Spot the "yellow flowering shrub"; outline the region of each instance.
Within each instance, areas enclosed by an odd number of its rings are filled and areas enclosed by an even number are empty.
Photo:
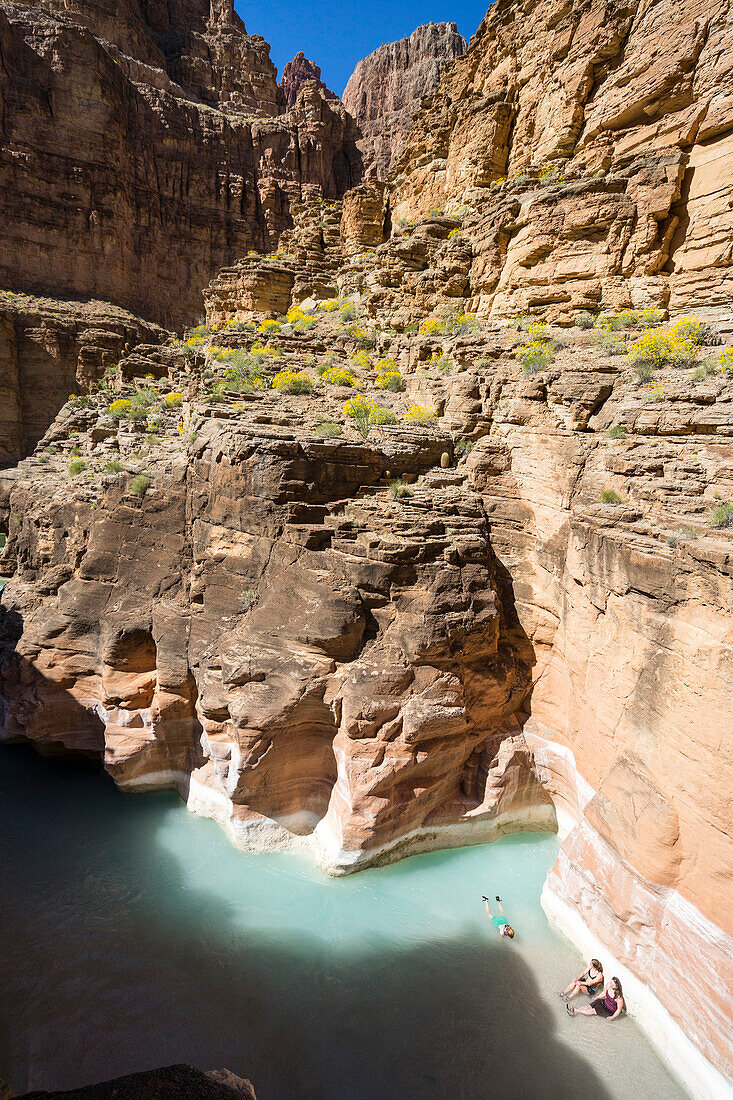
[[[372,425],[396,423],[396,417],[392,410],[380,404],[371,398],[360,396],[349,399],[343,406],[343,411],[346,416],[354,420],[356,428],[365,439],[368,435]]]
[[[437,415],[435,411],[425,406],[417,404],[413,404],[405,415],[405,421],[409,423],[423,424],[428,423],[437,419]]]
[[[368,352],[364,350],[357,350],[351,357],[351,362],[355,368],[368,369],[371,367],[372,360]]]
[[[281,327],[279,322],[273,319],[265,319],[259,324],[257,331],[260,333],[267,335],[272,335],[279,332]]]
[[[320,302],[318,308],[324,312],[332,312],[338,310],[341,305],[340,300],[336,298],[332,298]]]
[[[182,402],[182,393],[175,391],[164,395],[163,403],[166,408],[176,408],[181,406]]]
[[[546,322],[541,320],[531,322],[527,331],[529,341],[533,341],[546,340],[548,333],[548,326]]]
[[[657,329],[646,332],[631,345],[628,357],[633,364],[646,364],[654,368],[658,368],[670,363],[682,365],[691,363],[695,361],[705,325],[694,317],[682,318],[666,329]]]
[[[333,367],[326,370],[322,375],[323,380],[329,384],[339,386],[352,386],[356,385],[356,379],[352,373],[347,368],[339,367]]]
[[[280,358],[282,353],[278,348],[268,345],[263,345],[258,343],[253,345],[250,350],[253,356],[266,356],[272,358]]]
[[[125,417],[132,407],[132,402],[127,399],[117,399],[110,404],[107,411],[115,418]]]
[[[385,373],[392,373],[398,371],[398,365],[396,359],[389,357],[385,357],[376,361],[374,365],[374,369],[377,375]]]
[[[303,371],[297,371],[290,369],[279,371],[274,377],[271,384],[274,389],[282,393],[296,394],[311,393],[313,386],[313,382],[309,375]]]
[[[382,372],[377,375],[375,384],[379,388],[389,390],[395,392],[399,392],[405,390],[405,382],[400,372],[395,370]]]
[[[553,361],[554,355],[551,344],[543,340],[535,340],[524,344],[514,350],[514,356],[521,364],[526,373],[533,373],[542,369]]]
[[[719,368],[725,374],[733,373],[733,346],[727,348],[715,358],[715,366]]]
[[[444,333],[444,322],[438,318],[428,318],[420,324],[419,331],[420,335],[436,335]]]
[[[448,240],[452,240],[456,238],[462,234],[462,230],[459,226],[450,231],[448,235]]]
[[[294,305],[287,310],[286,319],[288,323],[294,323],[302,319],[307,316],[304,310],[298,306]]]
[[[185,344],[187,347],[192,348],[196,347],[200,345],[206,341],[208,337],[207,335],[192,335],[186,339]]]

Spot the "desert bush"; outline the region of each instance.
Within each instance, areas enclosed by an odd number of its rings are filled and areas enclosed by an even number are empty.
[[[354,375],[347,368],[341,367],[332,367],[323,371],[322,378],[327,383],[336,386],[343,386],[352,387],[356,385],[357,381]]]
[[[437,414],[433,409],[419,404],[413,404],[407,412],[404,418],[406,422],[413,424],[425,424],[433,422],[437,419]]]
[[[308,332],[315,328],[318,322],[316,318],[308,316],[305,316],[297,321],[294,326],[294,331],[300,334],[303,334]]]
[[[80,408],[89,407],[94,403],[91,397],[87,395],[83,395],[71,394],[68,399],[69,404],[74,408]]]
[[[342,435],[344,431],[338,422],[331,420],[320,420],[315,424],[314,429],[315,434],[323,437],[334,438]]]
[[[418,332],[422,335],[444,335],[447,331],[447,325],[445,320],[433,317],[427,319],[420,324]]]
[[[351,362],[355,369],[367,370],[371,368],[372,362],[371,356],[369,354],[366,350],[357,350],[351,357]]]
[[[454,240],[462,234],[462,229],[459,227],[451,230],[448,235],[448,240]]]
[[[622,502],[622,497],[614,490],[608,489],[602,491],[600,494],[600,501],[603,503],[614,504],[618,504]]]
[[[243,609],[247,611],[254,607],[259,600],[259,594],[256,589],[249,588],[244,591],[240,598],[240,604]]]
[[[306,372],[289,369],[285,369],[277,373],[272,380],[271,386],[280,393],[297,394],[301,394],[310,393],[313,388],[313,382],[310,376]]]
[[[165,395],[163,402],[164,406],[169,409],[181,407],[182,401],[182,393],[175,391]]]
[[[695,317],[684,317],[675,322],[666,329],[657,329],[646,332],[633,343],[629,349],[628,358],[633,365],[645,364],[657,369],[669,364],[688,366],[696,362],[700,342],[706,326]]]
[[[306,312],[298,305],[292,305],[288,310],[285,316],[287,322],[293,324],[307,316]]]
[[[536,323],[535,318],[530,314],[527,313],[518,315],[514,318],[513,323],[519,331],[527,331],[533,323]]]
[[[122,472],[124,469],[124,465],[119,461],[113,459],[106,463],[103,472],[106,475],[113,475]]]
[[[622,424],[612,426],[608,429],[607,434],[610,439],[620,439],[625,437],[628,431],[626,426]]]
[[[360,312],[357,306],[351,302],[346,302],[340,306],[341,317],[344,322],[347,322],[355,320],[359,317]]]
[[[532,321],[527,330],[527,334],[529,342],[542,341],[548,340],[548,323],[542,320]]]
[[[715,506],[708,517],[708,525],[715,529],[723,529],[733,527],[733,502],[725,501]]]
[[[368,436],[372,426],[380,424],[390,424],[396,422],[396,416],[391,410],[368,397],[359,396],[349,399],[343,407],[343,411],[346,416],[354,420],[356,428],[364,438]]]
[[[472,451],[474,444],[469,438],[461,437],[455,442],[453,450],[454,450],[454,454],[460,457],[467,455]]]
[[[715,358],[715,365],[722,373],[727,374],[733,373],[733,346],[727,348]]]
[[[280,332],[281,324],[277,320],[271,319],[265,319],[258,326],[257,331],[262,334],[268,336],[274,335]]]
[[[140,497],[144,496],[150,484],[150,477],[144,473],[139,473],[132,478],[130,484],[130,489],[133,494]]]
[[[83,471],[86,467],[85,461],[78,457],[73,457],[68,465],[68,471],[71,476],[76,476]]]
[[[716,367],[714,362],[708,361],[699,366],[693,371],[692,378],[695,381],[703,381],[716,372]]]
[[[389,493],[393,500],[400,500],[411,496],[411,491],[408,483],[401,479],[396,479],[389,482]]]
[[[376,361],[374,365],[374,369],[377,374],[388,373],[392,373],[399,370],[397,362],[393,357],[384,357]]]
[[[576,326],[584,330],[587,330],[593,328],[595,321],[593,314],[586,310],[583,310],[576,314],[575,321]]]
[[[606,329],[600,329],[596,328],[590,334],[591,342],[596,349],[603,354],[612,355],[618,355],[623,354],[626,350],[626,344],[624,338]]]
[[[132,401],[122,398],[113,401],[108,407],[108,411],[111,416],[116,419],[124,418],[128,413],[132,406]]]
[[[387,371],[377,375],[376,382],[376,387],[393,392],[400,392],[404,391],[406,386],[403,376],[397,371]]]
[[[521,364],[525,373],[530,374],[536,373],[553,362],[554,354],[550,343],[542,340],[535,340],[522,345],[514,350],[514,356]]]

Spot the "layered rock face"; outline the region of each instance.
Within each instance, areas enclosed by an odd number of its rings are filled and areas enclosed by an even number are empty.
[[[466,41],[458,32],[455,23],[431,23],[417,28],[409,37],[382,46],[357,64],[343,94],[344,105],[357,121],[362,135],[359,145],[370,173],[381,179],[386,179],[393,158],[402,143],[421,105],[421,101],[436,88],[444,64],[462,55],[466,49]]]
[[[220,267],[250,249],[269,250],[290,221],[289,202],[309,192],[336,199],[359,178],[360,167],[353,124],[338,101],[327,101],[311,82],[289,111],[277,83],[267,44],[258,36],[248,35],[230,3],[144,8],[134,1],[111,14],[105,7],[85,0],[70,7],[52,2],[30,7],[5,1],[0,5],[1,111],[0,208],[6,228],[0,244],[0,284],[8,289],[104,299],[166,325],[188,324],[200,309],[200,293]]]
[[[143,342],[156,343],[167,335],[160,328],[107,303],[58,301],[0,292],[0,467],[12,465],[32,451],[72,392],[84,392],[133,345]]]
[[[677,312],[692,309],[709,317],[730,318],[733,289],[731,239],[733,28],[728,0],[702,4],[697,0],[612,3],[588,0],[570,5],[559,0],[532,6],[520,0],[499,0],[489,10],[466,55],[449,68],[393,166],[396,214],[465,203],[482,208],[471,288],[481,309],[497,316],[534,307],[554,317],[569,317],[573,309],[655,304]]]
[[[240,845],[307,845],[336,874],[424,847],[485,840],[510,829],[560,826],[568,835],[547,887],[548,908],[561,917],[566,908],[656,998],[641,1018],[672,1057],[684,1051],[684,1031],[703,1055],[696,1095],[711,1095],[731,1073],[730,1045],[731,845],[727,812],[718,795],[733,779],[726,695],[731,657],[731,543],[723,501],[732,501],[733,392],[715,331],[701,330],[695,357],[710,367],[666,366],[648,383],[621,352],[634,336],[557,329],[549,365],[525,374],[514,356],[517,331],[463,314],[477,241],[449,217],[429,217],[365,252],[315,248],[313,209],[306,207],[279,265],[254,260],[240,301],[236,281],[218,281],[208,301],[215,331],[153,353],[140,347],[121,360],[113,390],[65,407],[33,457],[20,464],[9,501],[10,534],[0,571],[14,574],[2,597],[3,737],[103,755],[110,773],[127,788],[175,786],[193,809],[222,821]],[[284,274],[305,293],[310,279],[329,279],[329,295],[286,322],[265,322],[249,287]],[[357,238],[384,231],[385,208],[367,188],[327,217]],[[361,428],[344,403],[356,389],[376,404]],[[434,313],[420,333],[405,323]]]
[[[321,79],[321,70],[319,66],[305,57],[303,51],[298,51],[293,59],[284,66],[281,80],[279,86],[287,102],[291,107],[295,104],[300,86],[307,81],[314,81],[325,98],[334,100],[339,99],[337,95],[331,91]]]

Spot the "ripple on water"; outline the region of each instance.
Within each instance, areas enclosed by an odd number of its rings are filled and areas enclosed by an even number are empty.
[[[5,901],[2,922],[0,1077],[10,1078],[15,1088],[68,1087],[143,1068],[186,1060],[206,1068],[222,1065],[252,1078],[260,1100],[426,1100],[561,1098],[671,1098],[684,1095],[630,1018],[612,1023],[568,1018],[556,992],[580,967],[572,947],[550,929],[538,902],[542,884],[557,850],[557,838],[536,834],[509,837],[491,845],[431,853],[345,878],[327,879],[302,855],[239,853],[215,824],[192,817],[173,795],[124,796],[103,776],[89,768],[41,759],[24,747],[1,747],[0,752],[0,888]],[[481,894],[501,895],[518,937],[511,943],[500,940],[482,912]]]

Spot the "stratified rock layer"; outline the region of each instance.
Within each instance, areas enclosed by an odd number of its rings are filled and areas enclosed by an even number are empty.
[[[443,65],[466,52],[466,41],[458,32],[455,23],[431,23],[417,27],[409,37],[382,46],[358,63],[348,82],[342,98],[345,106],[357,121],[362,135],[359,146],[371,173],[382,179],[386,178],[392,159],[405,137],[421,105],[421,101],[436,88]]]
[[[497,316],[533,308],[566,319],[576,309],[650,304],[732,319],[733,77],[733,18],[728,0],[630,0],[621,4],[587,0],[571,4],[557,0],[538,5],[519,0],[496,0],[464,55],[448,70],[393,165],[395,211],[406,216],[447,204],[480,207],[471,289],[479,309]]]
[[[300,86],[307,81],[314,81],[325,98],[335,100],[339,97],[328,88],[321,78],[321,67],[305,57],[303,51],[298,51],[293,59],[284,66],[279,86],[289,106],[294,106]]]
[[[20,5],[3,0],[0,4],[0,213],[5,227],[0,242],[0,287],[62,296],[93,297],[111,302],[166,325],[189,323],[200,309],[200,293],[219,268],[250,249],[268,250],[290,223],[289,202],[309,192],[336,199],[360,177],[354,125],[338,101],[326,100],[312,82],[288,111],[264,39],[247,34],[231,3],[144,8],[132,3],[112,14],[98,3]]]
[[[156,343],[167,335],[160,328],[108,303],[91,301],[86,303],[38,298],[21,294],[0,293],[0,468],[17,462],[33,450],[71,393],[84,393],[134,345],[142,342]]]

